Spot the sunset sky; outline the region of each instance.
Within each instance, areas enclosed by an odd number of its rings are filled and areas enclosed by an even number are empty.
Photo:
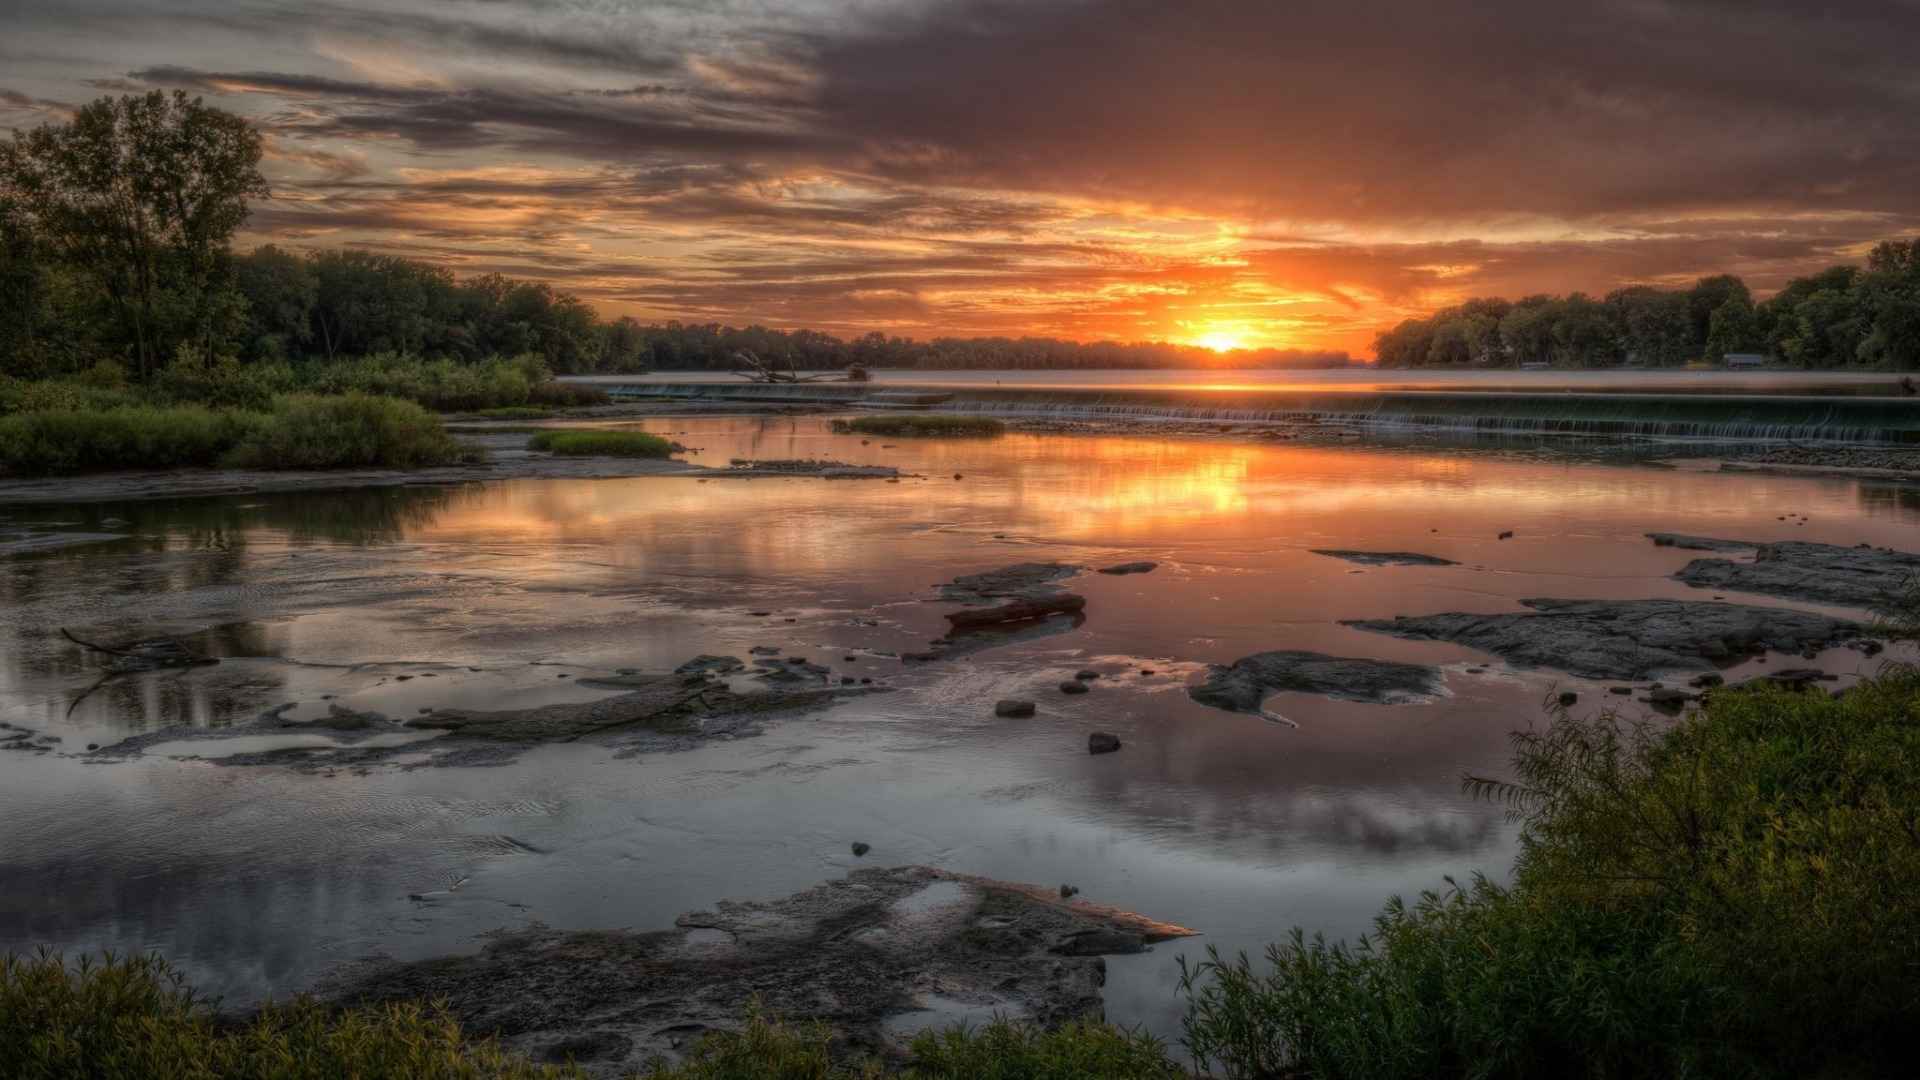
[[[99,94],[180,87],[261,123],[276,199],[257,208],[243,242],[360,246],[552,281],[615,315],[917,335],[1025,334],[1369,351],[1374,330],[1470,295],[1605,289],[1736,271],[1761,291],[1920,226],[1920,5],[1908,0],[1813,3],[1539,2],[1212,2],[737,0],[10,0],[0,22],[0,128],[33,126]]]

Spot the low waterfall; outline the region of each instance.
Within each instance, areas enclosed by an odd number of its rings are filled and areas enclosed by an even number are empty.
[[[618,384],[608,387],[615,396],[824,404],[882,408],[891,403],[870,398],[880,393],[944,396],[934,411],[1054,419],[1118,419],[1284,425],[1315,424],[1380,430],[1438,430],[1510,435],[1577,436],[1739,441],[1812,441],[1846,443],[1920,443],[1920,400],[1885,397],[1829,397],[1796,395],[1426,391],[1367,392],[1152,389],[971,388],[890,384],[724,384],[690,383]]]

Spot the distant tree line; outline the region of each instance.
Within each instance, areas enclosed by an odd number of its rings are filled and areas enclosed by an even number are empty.
[[[751,351],[768,364],[818,370],[844,366],[946,368],[1090,368],[1342,366],[1351,362],[1346,353],[1249,350],[1225,355],[1172,344],[1079,343],[1038,337],[917,340],[874,332],[848,340],[816,331],[601,319],[586,302],[547,284],[490,274],[460,278],[444,266],[358,249],[297,252],[269,245],[238,255],[229,246],[253,199],[267,197],[260,134],[243,119],[184,96],[156,93],[95,100],[67,122],[20,132],[0,147],[0,375],[34,378],[76,373],[110,360],[143,379],[164,367],[388,355],[471,362],[494,356],[538,356],[556,373],[729,369],[737,351]]]
[[[1793,281],[1772,297],[1756,305],[1745,283],[1733,275],[1706,276],[1684,291],[1638,286],[1616,290],[1599,299],[1578,292],[1562,297],[1535,295],[1516,301],[1494,298],[1474,299],[1420,319],[1409,319],[1376,337],[1375,350],[1380,366],[1400,368],[1508,368],[1540,364],[1566,368],[1617,367],[1676,367],[1697,361],[1721,363],[1728,354],[1758,353],[1780,364],[1805,369],[1920,369],[1920,240],[1894,240],[1875,246],[1864,268],[1844,264]]]

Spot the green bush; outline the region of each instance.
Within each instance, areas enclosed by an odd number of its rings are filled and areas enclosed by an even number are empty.
[[[1884,1075],[1913,1052],[1912,1022],[1920,997],[1920,672],[1893,667],[1840,697],[1775,690],[1723,692],[1667,730],[1612,717],[1557,717],[1548,729],[1517,734],[1514,783],[1470,782],[1474,789],[1507,800],[1524,823],[1522,852],[1508,888],[1483,880],[1387,907],[1369,938],[1345,945],[1295,935],[1268,950],[1266,968],[1217,956],[1182,973],[1190,1004],[1185,1037],[1196,1058],[1235,1078],[1297,1073],[1318,1077],[1727,1076],[1756,1077]]]
[[[219,465],[267,469],[307,469],[364,467],[408,468],[445,464],[473,457],[446,432],[436,416],[409,402],[354,394],[331,397],[293,395],[275,399],[271,411],[214,410],[191,404],[166,407],[124,406],[94,410],[48,409],[0,417],[0,468],[20,474],[41,475],[119,469],[156,469]]]
[[[288,364],[261,362],[244,366],[230,359],[209,364],[188,353],[156,372],[146,388],[152,400],[176,404],[200,405],[215,408],[235,408],[262,411],[271,408],[274,397],[294,391],[297,385],[295,371]]]
[[[78,411],[125,407],[141,404],[141,397],[121,387],[95,385],[77,380],[23,380],[0,376],[0,416],[47,411]]]
[[[653,434],[634,431],[587,430],[552,430],[538,433],[528,442],[528,449],[572,456],[605,456],[659,458],[669,457],[676,448],[672,442]]]
[[[612,398],[604,389],[588,384],[562,382],[550,379],[543,382],[535,382],[529,389],[529,401],[535,405],[557,408],[573,408],[610,404]]]
[[[98,410],[61,408],[24,412],[0,418],[0,467],[19,473],[37,475],[111,469],[210,466],[270,423],[266,414],[230,410],[216,411],[197,406],[152,407],[125,406]]]
[[[225,460],[232,467],[270,469],[314,469],[368,467],[410,468],[450,464],[467,457],[469,453],[446,432],[437,416],[410,402],[355,393],[339,396],[294,395],[277,400],[270,422],[255,429]]]
[[[219,1023],[210,1007],[156,956],[65,964],[59,956],[42,954],[34,958],[0,957],[0,1075],[13,1080],[328,1080],[345,1077],[439,1080],[557,1080],[582,1076],[574,1069],[536,1066],[504,1052],[492,1041],[468,1041],[442,1007],[409,1004],[338,1012],[303,999],[267,1007],[245,1024]]]
[[[1001,420],[986,417],[934,414],[891,414],[832,421],[832,430],[837,433],[854,433],[893,437],[983,437],[1003,434],[1007,428]]]

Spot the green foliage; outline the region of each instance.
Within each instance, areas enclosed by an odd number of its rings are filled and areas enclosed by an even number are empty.
[[[78,109],[70,121],[19,132],[0,149],[0,195],[43,249],[90,278],[113,310],[142,374],[182,343],[209,344],[235,313],[227,263],[227,242],[248,214],[248,199],[269,194],[258,168],[262,155],[262,136],[244,119],[176,94],[153,93],[100,99]]]
[[[570,456],[603,456],[653,458],[669,458],[676,447],[671,441],[646,432],[603,430],[553,430],[538,433],[528,442],[528,449]]]
[[[1001,420],[987,417],[935,414],[890,414],[832,421],[832,430],[838,433],[854,433],[893,437],[983,437],[1003,434],[1007,428]]]
[[[530,420],[547,419],[556,415],[552,409],[536,406],[504,406],[475,410],[473,415],[500,420]]]
[[[104,470],[226,466],[273,469],[368,467],[416,467],[451,463],[472,456],[447,434],[436,417],[410,402],[354,394],[329,397],[294,395],[274,399],[269,410],[211,409],[198,405],[144,406],[114,400],[101,407],[44,407],[0,417],[0,468],[21,474],[40,475]]]
[[[1093,1076],[1118,1080],[1179,1080],[1189,1074],[1168,1057],[1163,1046],[1149,1035],[1094,1022],[1078,1022],[1048,1031],[1030,1025],[1000,1021],[978,1029],[960,1028],[919,1034],[911,1044],[908,1076],[930,1080],[1076,1080]]]
[[[106,409],[46,408],[0,417],[0,468],[29,475],[53,474],[112,469],[142,469],[211,466],[269,422],[265,414],[230,410],[217,411],[198,406],[160,407],[125,405]]]
[[[1266,968],[1217,956],[1182,972],[1190,1003],[1186,1041],[1198,1059],[1234,1078],[1299,1073],[1320,1077],[1723,1076],[1882,1075],[1911,1052],[1910,1021],[1920,990],[1920,672],[1892,668],[1841,697],[1774,690],[1723,692],[1668,730],[1653,729],[1611,716],[1559,716],[1547,729],[1516,734],[1514,782],[1472,781],[1474,790],[1506,800],[1525,824],[1522,851],[1510,888],[1482,880],[1386,908],[1369,938],[1335,945],[1299,934],[1268,950]]]
[[[269,422],[253,429],[224,460],[228,466],[263,469],[315,469],[372,467],[413,468],[451,464],[473,456],[446,433],[437,417],[411,402],[359,394],[335,396],[295,395],[277,400]]]
[[[0,957],[0,1074],[14,1080],[329,1080],[340,1077],[387,1078],[414,1080],[558,1080],[582,1076],[575,1069],[536,1066],[508,1054],[491,1041],[468,1041],[442,1007],[409,1004],[340,1012],[303,999],[266,1007],[244,1025],[218,1023],[210,1006],[158,957],[107,958],[68,965],[57,955],[42,954],[34,958]]]

